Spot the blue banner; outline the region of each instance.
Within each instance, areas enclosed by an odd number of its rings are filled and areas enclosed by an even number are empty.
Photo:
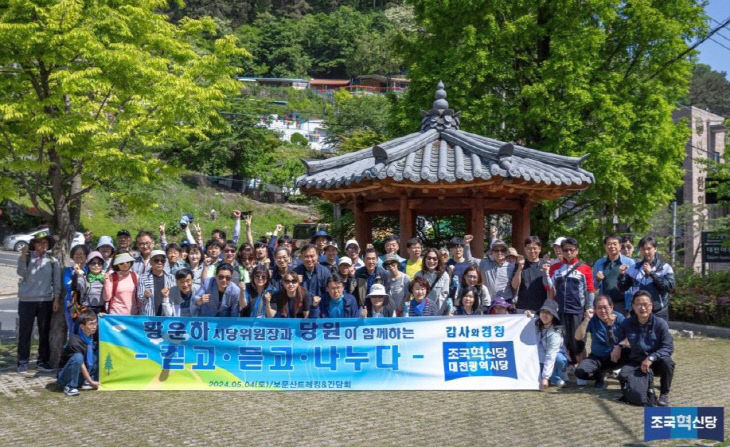
[[[522,315],[467,317],[378,318],[372,319],[281,319],[154,317],[106,315],[100,319],[100,379],[102,390],[150,389],[155,390],[249,390],[261,389],[304,390],[437,390],[539,389],[537,335],[533,320]]]
[[[720,407],[646,407],[645,412],[644,434],[645,441],[649,441],[661,439],[700,439],[724,441],[724,409]]]

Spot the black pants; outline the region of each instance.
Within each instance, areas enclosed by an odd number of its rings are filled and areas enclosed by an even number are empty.
[[[18,356],[18,365],[27,364],[29,360],[30,356],[31,339],[34,321],[37,321],[39,337],[38,360],[39,363],[47,363],[50,359],[50,348],[49,341],[50,325],[53,307],[53,301],[31,302],[25,302],[19,301],[18,306],[19,323],[18,328],[18,345],[17,350]]]
[[[610,358],[610,355],[606,357],[600,357],[591,353],[587,358],[581,361],[575,371],[575,377],[585,380],[603,380],[606,372],[620,368],[625,361],[626,348],[622,352],[622,357],[618,363],[612,362]]]
[[[564,343],[570,356],[569,362],[574,364],[577,363],[577,356],[585,351],[585,341],[575,339],[575,333],[576,329],[583,319],[583,315],[579,314],[566,314],[561,314],[561,323],[564,329]]]
[[[660,376],[660,394],[665,394],[670,392],[675,366],[675,362],[669,357],[664,357],[657,360],[651,364],[651,368],[655,376]],[[640,368],[641,362],[630,362],[623,367],[621,372],[619,375],[619,379],[627,375],[631,374],[631,369]]]

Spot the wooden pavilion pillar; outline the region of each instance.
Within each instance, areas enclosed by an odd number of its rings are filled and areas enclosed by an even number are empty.
[[[361,197],[359,197],[354,200],[353,207],[355,230],[355,238],[360,245],[362,251],[364,251],[367,244],[372,242],[371,222],[369,214],[364,210],[365,204]]]
[[[484,218],[485,217],[484,210],[484,201],[483,197],[477,197],[471,210],[469,223],[470,231],[474,238],[470,247],[472,255],[479,258],[484,256],[484,241],[485,237]]]
[[[407,241],[413,237],[415,230],[414,213],[409,207],[409,201],[407,196],[401,195],[399,202],[399,216],[400,238],[400,255],[407,258]]]
[[[524,202],[519,210],[512,212],[512,245],[519,253],[523,253],[523,245],[524,241],[530,234],[530,212],[532,208],[532,203],[528,202]]]

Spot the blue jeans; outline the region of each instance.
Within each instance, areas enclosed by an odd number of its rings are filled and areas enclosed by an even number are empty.
[[[559,351],[556,356],[552,376],[548,379],[551,383],[561,378],[560,375],[565,371],[568,361],[567,357],[563,353]],[[540,366],[541,371],[544,367],[544,364],[542,362]]]
[[[83,382],[84,378],[82,374],[82,366],[84,363],[84,355],[80,353],[74,353],[68,360],[62,369],[58,373],[57,378],[57,382],[61,387],[68,386],[72,388],[78,388],[79,384]],[[90,372],[89,370],[89,375],[95,380],[97,380],[95,365]]]

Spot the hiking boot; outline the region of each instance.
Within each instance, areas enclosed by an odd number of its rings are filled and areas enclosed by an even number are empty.
[[[78,389],[70,387],[68,385],[64,387],[64,394],[68,396],[77,396],[80,394],[79,393]]]
[[[602,389],[606,387],[606,384],[604,379],[596,379],[594,385],[595,388]]]
[[[670,402],[669,397],[669,393],[662,393],[659,397],[657,403],[660,406],[669,406]]]

